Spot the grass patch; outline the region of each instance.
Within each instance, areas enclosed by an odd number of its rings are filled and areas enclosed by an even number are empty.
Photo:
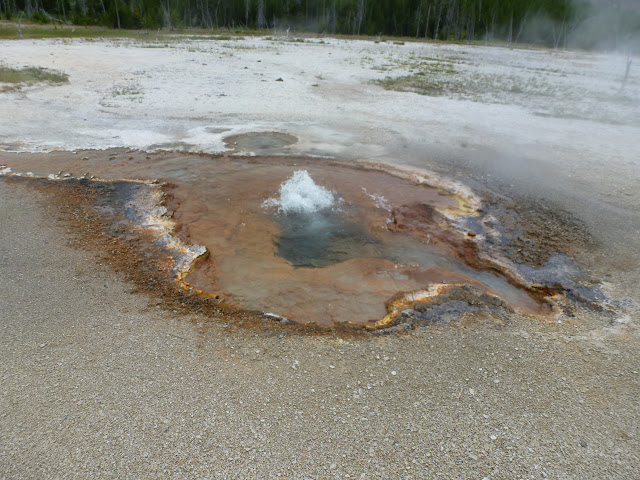
[[[23,23],[21,29],[23,38],[28,39],[61,38],[113,38],[117,37],[134,38],[148,38],[150,33],[138,30],[120,30],[94,26],[85,27],[68,25],[46,25]],[[2,23],[0,26],[0,39],[19,39],[20,35],[17,23]]]
[[[534,99],[571,95],[571,91],[566,91],[541,79],[531,78],[520,78],[513,76],[506,76],[475,73],[471,75],[460,74],[451,67],[439,65],[416,73],[412,75],[386,79],[376,82],[387,89],[402,91],[408,91],[424,95],[436,96],[445,95],[460,99],[475,101],[483,103],[508,103],[519,104],[528,103]],[[527,102],[522,102],[520,97],[524,97]]]
[[[130,97],[137,96],[142,94],[142,90],[139,85],[135,84],[125,85],[114,87],[111,93],[113,97],[121,96],[125,96]]]
[[[67,83],[69,78],[67,74],[55,70],[51,70],[41,67],[27,67],[19,69],[4,66],[0,66],[0,84],[9,84],[0,87],[0,92],[16,90],[24,86],[29,86],[40,83],[58,84]]]
[[[423,73],[418,73],[420,74],[393,78],[387,78],[383,80],[376,81],[375,83],[387,89],[391,90],[407,92],[412,92],[424,95],[437,96],[446,94],[444,86],[442,83],[434,80],[428,81],[422,77]]]
[[[640,125],[634,105],[635,100],[633,94],[626,97],[614,92],[588,90],[578,85],[561,82],[550,81],[547,77],[491,74],[476,72],[459,72],[452,67],[441,64],[436,64],[409,75],[387,78],[372,82],[386,89],[436,97],[443,96],[456,99],[488,104],[498,104],[519,106],[530,110],[534,115],[555,118],[590,120],[615,125],[619,124]]]
[[[128,102],[133,102],[142,103],[144,96],[144,91],[140,84],[136,82],[131,82],[127,83],[120,83],[113,86],[106,96],[99,101],[99,104],[104,107],[112,107],[117,108]]]
[[[58,25],[29,23],[23,22],[21,28],[23,39],[72,38],[94,39],[113,38],[122,38],[149,41],[154,40],[168,41],[173,40],[207,40],[222,41],[241,40],[243,35],[252,34],[252,32],[234,31],[223,29],[213,30],[196,28],[148,30],[138,30],[118,29],[95,26]],[[16,22],[0,22],[0,39],[20,39],[20,33]]]

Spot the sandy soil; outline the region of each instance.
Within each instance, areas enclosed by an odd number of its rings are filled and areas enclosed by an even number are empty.
[[[501,317],[466,315],[453,325],[422,328],[408,335],[361,339],[298,335],[282,329],[240,329],[222,315],[218,319],[162,308],[158,296],[132,292],[134,284],[102,262],[98,251],[79,249],[75,231],[46,198],[23,185],[0,180],[0,307],[1,317],[0,476],[10,478],[72,477],[373,478],[634,478],[640,468],[638,283],[640,242],[638,70],[633,68],[625,93],[617,95],[625,64],[619,57],[579,53],[428,44],[400,45],[326,39],[297,43],[280,39],[249,38],[232,41],[196,39],[167,42],[29,40],[0,42],[4,64],[55,67],[70,75],[69,85],[32,87],[2,94],[0,140],[6,153],[117,147],[222,152],[225,135],[274,130],[298,137],[298,143],[253,152],[336,156],[347,159],[369,159],[433,170],[526,211],[530,206],[553,213],[555,229],[566,219],[581,226],[595,242],[597,254],[575,258],[622,307],[617,318],[586,310],[573,322],[545,323],[514,315]],[[385,90],[371,81],[412,74],[423,63],[454,63],[451,82],[465,85],[473,77],[515,87],[499,95],[476,82],[476,96],[451,92],[437,97]],[[440,70],[433,78],[445,83]]]
[[[3,261],[0,266],[0,365],[0,475],[5,478],[149,478],[425,478],[634,478],[640,465],[639,394],[640,347],[636,322],[628,318],[610,324],[592,315],[578,324],[547,324],[516,317],[506,321],[469,316],[456,325],[421,328],[411,334],[354,340],[293,335],[277,329],[259,330],[236,328],[223,318],[218,320],[163,310],[154,296],[132,293],[133,285],[102,265],[91,252],[67,246],[73,238],[64,225],[51,221],[57,214],[32,189],[2,181],[0,187],[3,222],[0,237]]]

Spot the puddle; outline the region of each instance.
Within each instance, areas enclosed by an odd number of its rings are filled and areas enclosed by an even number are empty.
[[[224,127],[215,127],[211,126],[205,128],[205,131],[209,133],[216,134],[227,132],[231,130],[230,128]]]
[[[232,135],[224,138],[225,145],[230,149],[235,151],[244,152],[265,151],[284,148],[297,142],[297,138],[291,135],[279,132],[250,132],[242,134]]]
[[[329,164],[315,160],[304,165],[285,159],[268,162],[246,159],[213,161],[206,169],[199,168],[198,178],[175,186],[169,192],[172,199],[168,204],[176,221],[183,225],[190,242],[207,246],[209,254],[185,279],[194,288],[218,295],[231,303],[249,309],[275,313],[297,321],[331,325],[335,322],[352,322],[370,325],[387,315],[387,301],[398,293],[423,289],[433,284],[466,284],[500,297],[527,312],[539,312],[541,307],[527,293],[511,285],[505,278],[491,272],[473,269],[455,255],[456,246],[449,245],[447,238],[461,236],[448,227],[443,216],[433,216],[426,238],[401,229],[394,222],[394,214],[399,206],[407,206],[403,212],[415,205],[426,204],[439,211],[458,211],[461,199],[438,188],[415,184],[382,172]],[[331,192],[334,197],[332,205],[312,212],[288,211],[267,201],[278,197],[284,184],[299,171],[305,171],[315,184]]]
[[[386,257],[381,250],[382,242],[368,231],[365,227],[345,220],[339,213],[330,211],[310,216],[299,214],[278,214],[275,218],[280,227],[280,232],[275,242],[277,249],[277,255],[283,258],[296,268],[318,268],[336,264],[355,258],[372,257]]]
[[[452,305],[466,305],[468,309],[508,306],[527,314],[547,313],[547,309],[521,288],[516,288],[494,268],[480,269],[469,235],[451,226],[477,214],[477,201],[453,185],[426,183],[424,178],[386,166],[382,167],[313,158],[209,156],[170,152],[155,154],[131,151],[107,155],[94,152],[76,155],[57,153],[46,156],[31,155],[12,163],[14,170],[31,171],[46,177],[55,163],[58,178],[91,174],[104,180],[157,178],[166,182],[163,199],[148,197],[162,205],[160,215],[167,210],[166,219],[157,219],[156,224],[165,223],[179,244],[206,247],[207,254],[200,257],[182,279],[192,288],[224,300],[227,305],[280,315],[299,323],[314,322],[327,327],[345,321],[369,326],[397,324],[401,317],[416,322],[434,322],[438,311],[461,314],[466,310]],[[140,224],[145,224],[126,202],[127,216]],[[421,309],[407,315],[411,297]],[[287,191],[287,184],[298,176],[305,178]],[[440,305],[446,296],[451,302],[447,308]],[[428,294],[437,286],[438,297]],[[164,244],[176,244],[170,238]],[[115,193],[125,191],[114,187]]]
[[[175,141],[173,142],[168,142],[153,144],[148,147],[150,151],[159,150],[175,150],[188,152],[196,147],[195,145],[180,141]]]

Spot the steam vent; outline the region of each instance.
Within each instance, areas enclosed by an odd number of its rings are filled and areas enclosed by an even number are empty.
[[[109,162],[94,160],[95,152],[87,152],[85,156],[56,153],[57,174],[45,171],[51,155],[25,157],[22,163],[5,167],[3,173],[54,191],[65,186],[98,193],[90,194],[93,212],[110,217],[104,222],[108,233],[131,243],[132,236],[137,238],[133,255],[140,259],[132,268],[148,263],[163,272],[164,279],[189,300],[237,312],[252,312],[259,317],[282,322],[332,327],[339,325],[378,331],[408,329],[418,325],[446,322],[466,312],[479,310],[512,311],[535,316],[550,315],[557,306],[554,299],[572,289],[568,278],[558,279],[557,271],[570,271],[570,258],[554,255],[540,268],[518,266],[501,247],[501,233],[494,218],[481,209],[482,201],[462,185],[445,181],[427,173],[369,163],[310,158],[221,156],[217,157],[179,153],[147,154],[143,152],[112,153]],[[553,289],[545,284],[544,273],[553,279]],[[157,179],[146,178],[151,167]],[[164,256],[148,253],[154,249],[162,251]],[[110,261],[120,262],[113,253]]]

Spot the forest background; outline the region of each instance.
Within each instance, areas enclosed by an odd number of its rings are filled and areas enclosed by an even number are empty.
[[[408,37],[448,41],[518,42],[557,48],[571,48],[617,50],[640,53],[640,0],[634,0],[0,0],[0,18],[7,20],[29,20],[44,23],[105,26],[125,29],[194,28],[270,31]]]

